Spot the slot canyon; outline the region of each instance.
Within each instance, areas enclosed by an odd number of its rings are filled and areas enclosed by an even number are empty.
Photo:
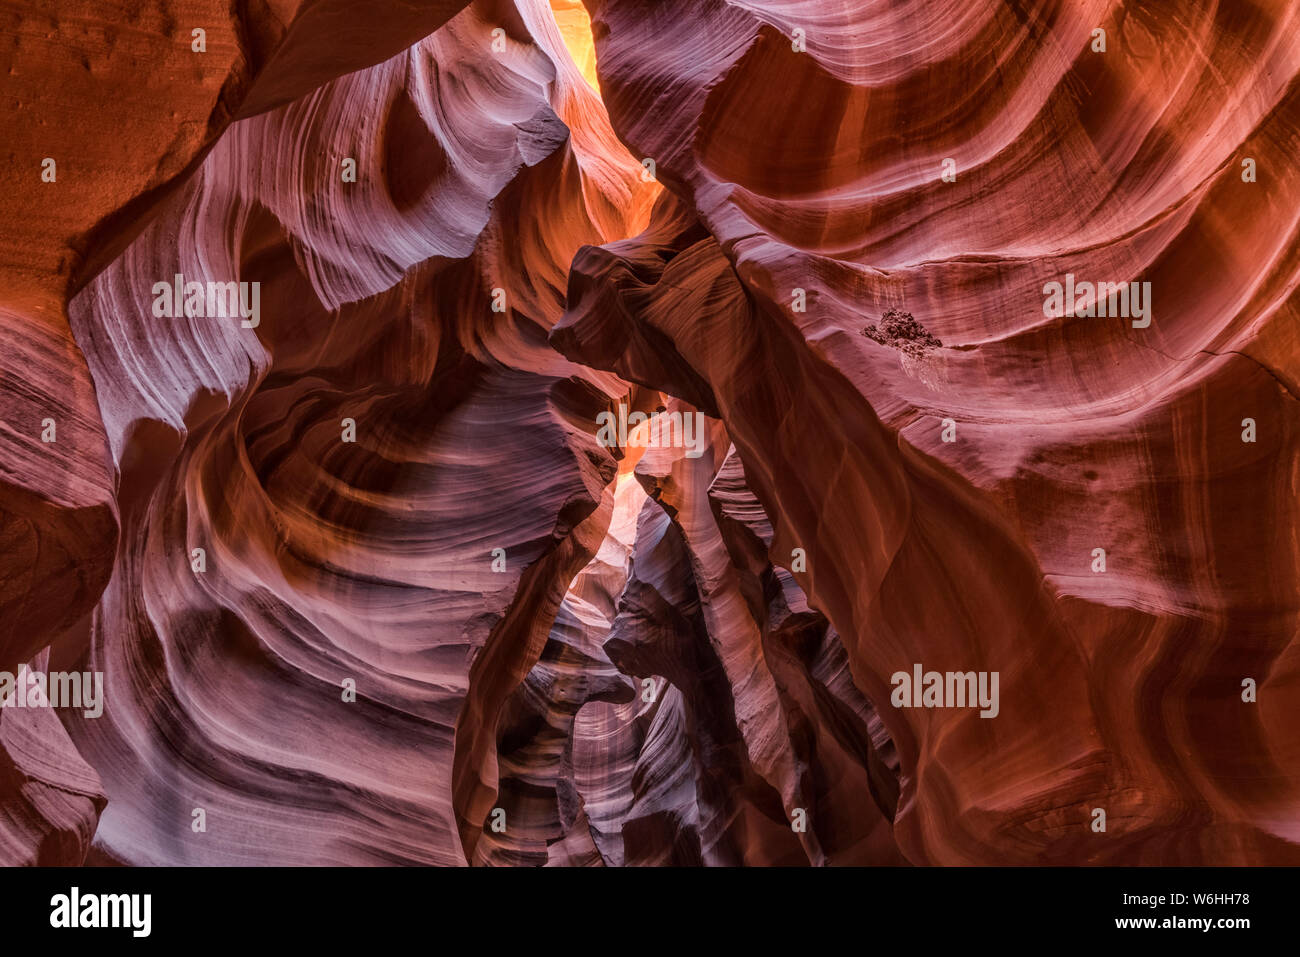
[[[0,865],[758,866],[764,865],[1300,864],[1300,165],[1300,6],[1281,0],[1192,4],[1157,0],[74,0],[16,0],[3,11],[0,262],[0,672],[102,675],[102,707],[0,707]]]

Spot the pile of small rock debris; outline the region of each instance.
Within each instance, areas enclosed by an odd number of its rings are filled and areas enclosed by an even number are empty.
[[[922,326],[911,314],[896,308],[891,308],[884,313],[879,325],[872,324],[863,329],[863,334],[877,342],[893,347],[913,357],[920,357],[931,349],[942,346],[941,341]]]

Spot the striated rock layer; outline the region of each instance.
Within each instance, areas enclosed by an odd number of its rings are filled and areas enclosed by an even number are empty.
[[[19,707],[0,690],[0,863],[626,865],[1300,863],[1297,416],[1300,11],[1290,4],[827,2],[808,0],[486,0],[428,3],[311,0],[209,9],[123,3],[111,8],[11,6],[0,26],[12,49],[3,97],[12,189],[0,203],[0,669],[103,674],[103,708]],[[991,702],[899,697],[913,669],[997,679]]]

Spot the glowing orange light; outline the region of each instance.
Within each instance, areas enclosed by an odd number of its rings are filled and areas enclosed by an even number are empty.
[[[596,92],[600,92],[596,68],[596,59],[590,19],[588,14],[580,0],[551,0],[552,11],[571,56],[582,72],[584,77]]]

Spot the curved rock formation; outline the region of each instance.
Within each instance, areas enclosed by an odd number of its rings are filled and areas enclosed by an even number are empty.
[[[103,673],[103,709],[0,707],[0,863],[625,865],[1298,863],[1297,630],[1297,220],[1300,42],[1293,5],[903,2],[846,4],[793,0],[485,0],[426,3],[311,0],[230,8],[15,9],[8,17],[11,181],[0,253],[0,668]],[[997,682],[990,702],[901,692],[926,671]]]
[[[1293,168],[1278,147],[1296,127],[1294,11],[1283,3],[1235,13],[1205,9],[1187,23],[1170,7],[1094,9],[1068,4],[975,8],[942,33],[923,30],[942,5],[866,6],[826,13],[814,4],[667,3],[650,15],[634,3],[592,3],[603,94],[622,138],[655,162],[677,198],[644,237],[578,257],[568,317],[551,339],[567,355],[715,405],[774,526],[773,560],[807,549],[803,588],[843,636],[857,685],[877,704],[889,698],[891,676],[912,666],[1000,671],[1004,704],[997,720],[983,722],[969,710],[884,708],[880,714],[899,752],[902,791],[894,831],[904,855],[915,862],[1234,862],[1297,859],[1286,827],[1296,755],[1286,734],[1295,610],[1287,585],[1296,563],[1291,495],[1279,494],[1294,463],[1293,289]],[[1155,320],[1045,315],[1044,285],[1069,273],[1094,281],[1149,283]],[[888,309],[904,306],[944,345],[916,356],[860,335]],[[690,71],[666,69],[672,51],[701,36]],[[1088,826],[1098,807],[1110,816],[1104,838]],[[1246,679],[1271,692],[1243,702]]]

